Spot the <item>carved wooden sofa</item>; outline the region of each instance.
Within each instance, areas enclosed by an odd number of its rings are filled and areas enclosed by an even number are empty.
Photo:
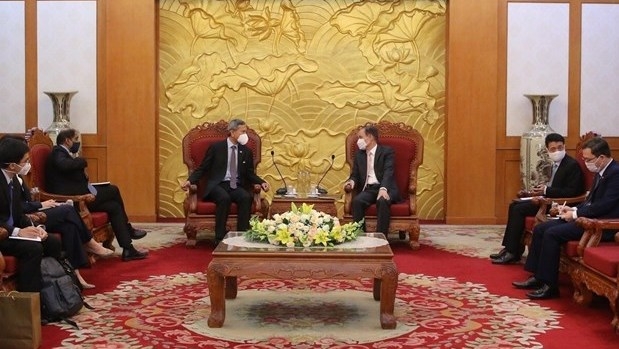
[[[577,257],[572,258],[569,274],[575,289],[573,297],[577,303],[587,305],[591,302],[594,293],[607,298],[614,315],[611,324],[614,330],[619,334],[619,231],[619,219],[598,219],[578,218],[577,223],[586,230],[581,241],[586,241],[586,244],[582,243],[578,246]]]
[[[379,132],[379,144],[386,145],[393,148],[395,155],[395,178],[402,200],[391,205],[390,231],[398,232],[401,238],[405,238],[405,233],[409,234],[409,244],[412,249],[419,249],[420,224],[417,214],[417,187],[418,169],[423,160],[424,139],[418,131],[403,123],[394,123],[383,121],[375,124]],[[346,161],[352,169],[357,148],[357,134],[364,124],[350,131],[346,138]],[[344,198],[344,221],[352,221],[352,200],[362,187],[357,186],[352,190],[346,190]],[[366,210],[365,221],[367,231],[376,231],[377,222],[376,205],[372,205]]]
[[[203,177],[197,185],[191,185],[184,201],[185,222],[184,231],[187,237],[186,246],[196,246],[198,231],[205,230],[211,232],[214,239],[216,203],[202,200],[204,190],[207,178]],[[207,122],[192,129],[184,136],[182,143],[183,161],[187,167],[189,175],[199,166],[208,148],[214,143],[224,140],[229,134],[227,121],[221,120],[215,123]],[[261,217],[267,217],[269,206],[268,202],[261,195],[261,186],[255,185],[251,188],[247,188],[253,195],[252,214]],[[246,146],[250,148],[253,154],[254,168],[261,160],[261,140],[258,134],[252,129],[248,128],[247,133],[249,140]],[[232,203],[227,222],[227,230],[231,230],[236,227],[237,215],[236,203]]]

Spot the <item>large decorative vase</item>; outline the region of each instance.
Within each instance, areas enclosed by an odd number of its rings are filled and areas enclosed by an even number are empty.
[[[49,127],[45,130],[55,145],[57,134],[63,129],[72,128],[70,121],[70,102],[72,98],[78,91],[70,91],[66,92],[43,92],[49,96],[52,102],[53,110],[53,121]]]
[[[557,95],[524,95],[532,102],[533,110],[533,122],[532,129],[522,135],[521,140],[520,155],[521,189],[527,191],[531,191],[534,186],[541,184],[545,184],[550,180],[551,169],[552,165],[547,152],[545,144],[545,138],[547,134],[554,132],[549,125],[548,111],[550,103]]]

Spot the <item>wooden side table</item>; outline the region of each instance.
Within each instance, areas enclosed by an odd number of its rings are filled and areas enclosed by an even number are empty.
[[[292,203],[299,206],[305,203],[309,205],[313,205],[313,208],[317,211],[323,212],[337,218],[337,209],[335,203],[335,197],[330,196],[312,197],[287,197],[275,196],[272,200],[269,212],[269,218],[275,214],[279,214],[290,211]]]

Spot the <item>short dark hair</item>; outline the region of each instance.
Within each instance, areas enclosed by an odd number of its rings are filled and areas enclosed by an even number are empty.
[[[3,137],[0,141],[0,168],[7,168],[9,164],[14,163],[18,164],[29,151],[29,147],[24,141],[16,139],[12,137]]]
[[[563,136],[557,133],[549,133],[545,138],[545,144],[548,149],[549,143],[554,142],[560,142],[564,144],[565,144],[565,140]]]
[[[74,129],[70,128],[68,129],[64,129],[59,132],[56,138],[56,144],[59,145],[63,144],[67,139],[73,139],[77,133],[78,132]]]
[[[600,137],[594,137],[584,143],[582,147],[583,149],[587,148],[591,150],[591,153],[597,157],[603,155],[610,158],[611,156],[610,147],[607,141]]]
[[[378,128],[373,123],[369,123],[363,126],[363,128],[365,133],[372,136],[376,142],[378,142],[379,134]]]

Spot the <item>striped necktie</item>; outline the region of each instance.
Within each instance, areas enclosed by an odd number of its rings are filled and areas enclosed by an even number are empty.
[[[237,187],[237,165],[236,146],[232,144],[231,148],[230,163],[229,167],[230,177],[230,188],[232,189],[236,189]]]
[[[8,185],[9,193],[9,211],[10,209],[9,216],[7,222],[8,227],[9,226],[13,226],[14,224],[13,211],[13,181],[11,180]]]

